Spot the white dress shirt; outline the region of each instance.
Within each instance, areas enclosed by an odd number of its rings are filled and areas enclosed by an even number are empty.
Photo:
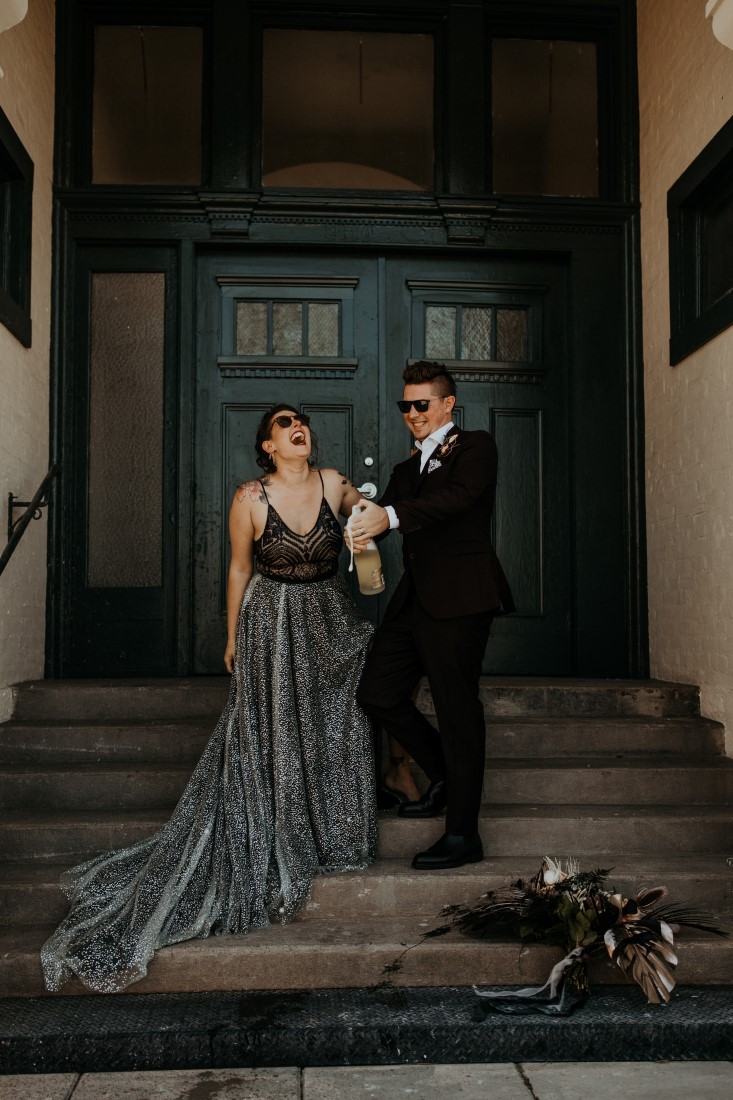
[[[443,444],[447,435],[455,426],[452,420],[440,427],[423,441],[414,440],[415,447],[421,452],[420,463],[420,472],[422,472],[430,457],[437,448]],[[394,509],[390,504],[384,508],[389,517],[390,529],[395,529],[399,527],[399,521]]]

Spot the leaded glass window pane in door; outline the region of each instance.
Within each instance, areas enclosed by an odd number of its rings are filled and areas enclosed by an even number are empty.
[[[528,311],[524,309],[500,308],[497,312],[497,344],[496,357],[498,361],[515,362],[527,360],[528,356]]]
[[[339,355],[339,304],[335,302],[321,303],[312,301],[308,306],[308,329],[307,354],[312,357],[334,357]]]
[[[461,308],[461,349],[460,358],[466,360],[490,360],[492,356],[492,309],[488,307],[466,307]]]
[[[290,355],[301,356],[303,347],[303,305],[299,302],[274,302],[272,309],[272,350],[274,356],[285,356]]]
[[[268,302],[258,301],[246,302],[241,300],[237,303],[236,316],[236,354],[241,355],[267,355],[268,347]]]
[[[456,316],[457,310],[455,306],[441,305],[427,305],[425,309],[425,354],[428,359],[454,359],[456,355]]]

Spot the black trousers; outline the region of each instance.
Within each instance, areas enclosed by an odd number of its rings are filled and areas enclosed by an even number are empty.
[[[485,723],[478,691],[482,662],[493,618],[493,612],[437,620],[426,612],[412,588],[403,608],[377,629],[356,697],[366,713],[401,743],[432,781],[446,780],[448,799],[445,831],[466,836],[477,831],[485,762]],[[417,708],[410,695],[422,674],[427,676],[435,706],[439,733]]]

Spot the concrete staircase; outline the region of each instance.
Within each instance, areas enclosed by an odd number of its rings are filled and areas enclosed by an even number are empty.
[[[664,883],[672,900],[700,905],[733,925],[733,871],[726,859],[733,854],[733,761],[724,755],[722,727],[700,717],[697,688],[651,681],[589,681],[487,678],[482,684],[488,753],[481,829],[488,858],[478,865],[440,873],[412,872],[409,858],[442,833],[443,820],[407,822],[385,813],[380,826],[380,860],[366,872],[317,879],[308,908],[299,921],[246,935],[193,941],[160,951],[136,992],[367,987],[385,982],[384,969],[437,922],[443,905],[473,900],[489,889],[535,872],[543,855],[576,856],[584,867],[614,867],[611,882],[621,889]],[[169,815],[210,733],[228,691],[227,679],[39,682],[19,686],[13,720],[0,727],[0,996],[43,994],[38,948],[66,908],[56,881],[62,868],[100,851],[129,844],[155,832]],[[558,951],[540,946],[522,948],[514,941],[477,942],[452,934],[421,943],[405,955],[392,984],[417,987],[525,983],[543,980]],[[733,984],[733,941],[685,932],[679,938],[678,982],[685,985]],[[593,979],[608,983],[623,980],[620,971],[601,961]],[[430,715],[433,701],[423,687],[418,703]],[[83,993],[83,986],[71,983],[64,993]]]

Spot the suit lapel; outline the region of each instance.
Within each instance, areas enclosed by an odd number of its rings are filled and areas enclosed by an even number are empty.
[[[418,475],[416,481],[415,480],[414,492],[417,492],[423,484],[428,474],[430,460],[429,458],[421,472],[418,466]]]
[[[419,473],[412,492],[416,493],[422,488],[429,474],[431,460],[437,457],[440,446],[432,452],[430,457],[425,464],[423,470]],[[454,426],[449,435],[457,434],[460,442],[460,429]]]
[[[420,452],[416,451],[409,461],[410,465],[409,464],[410,491],[414,493],[421,475],[420,468]]]

